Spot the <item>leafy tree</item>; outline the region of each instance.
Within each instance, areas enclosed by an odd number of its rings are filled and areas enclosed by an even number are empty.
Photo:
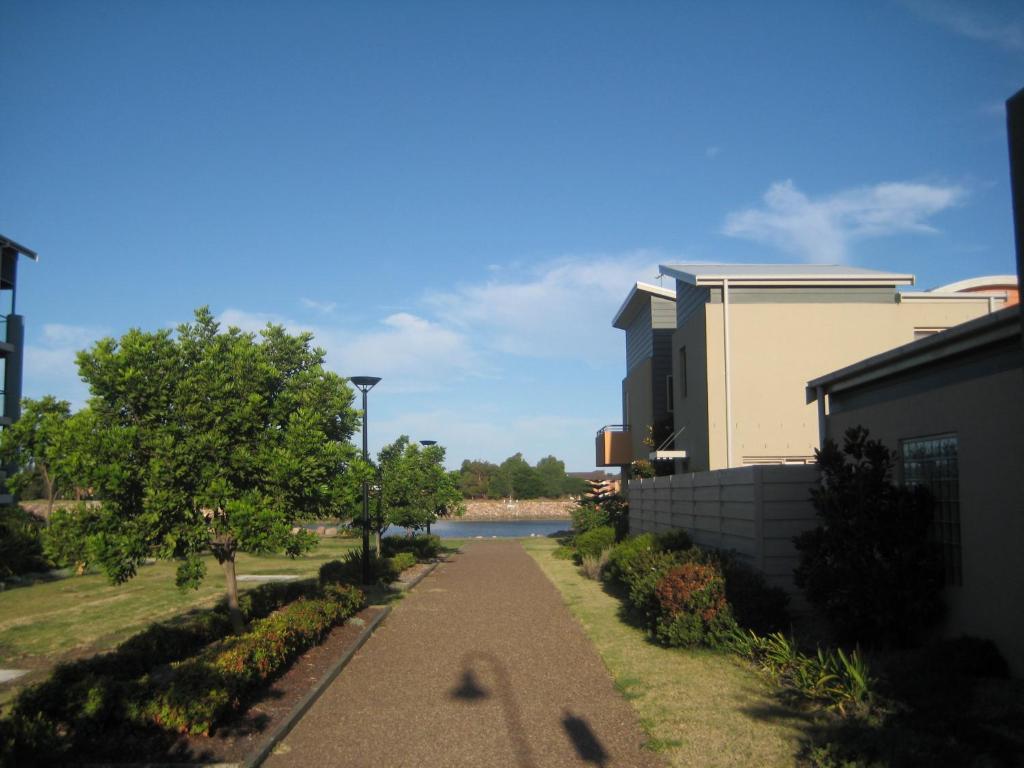
[[[542,495],[549,498],[556,498],[563,495],[567,479],[564,462],[551,455],[539,460],[536,465],[536,472]]]
[[[68,428],[71,417],[70,403],[47,395],[38,400],[28,398],[22,399],[22,414],[20,418],[0,433],[0,454],[5,462],[18,467],[8,480],[8,487],[14,492],[20,494],[38,477],[41,481],[47,504],[47,518],[52,514],[54,500],[70,484],[70,479],[61,460],[68,450]]]
[[[795,572],[795,582],[830,622],[842,641],[877,644],[912,642],[919,631],[942,616],[942,571],[939,550],[930,537],[933,501],[925,489],[898,487],[891,482],[893,460],[890,452],[880,441],[868,440],[868,431],[860,426],[846,431],[843,450],[829,439],[817,454],[817,463],[823,474],[822,485],[811,493],[821,525],[794,538],[801,560]]]
[[[490,496],[492,482],[498,471],[498,466],[490,462],[469,459],[463,461],[459,473],[459,487],[464,497],[477,498],[485,498]]]
[[[460,512],[462,495],[458,486],[458,473],[444,471],[445,449],[439,445],[421,447],[404,435],[380,450],[378,457],[378,484],[377,506],[373,527],[377,537],[377,551],[380,552],[380,537],[391,524],[415,530],[426,528],[440,517]]]
[[[89,428],[80,430],[78,450],[94,457],[83,465],[103,505],[90,537],[89,552],[115,583],[128,580],[146,557],[179,559],[177,584],[196,587],[206,572],[200,554],[210,550],[224,571],[230,612],[236,629],[241,629],[235,574],[236,552],[285,552],[293,557],[313,547],[315,539],[309,533],[290,531],[296,518],[335,515],[355,501],[356,450],[348,441],[359,419],[352,407],[352,392],[342,378],[323,369],[323,351],[311,346],[311,334],[290,335],[278,326],[268,325],[258,337],[235,328],[222,331],[207,308],[200,308],[193,323],[155,332],[132,330],[117,340],[108,337],[78,355],[79,372],[91,390]]]

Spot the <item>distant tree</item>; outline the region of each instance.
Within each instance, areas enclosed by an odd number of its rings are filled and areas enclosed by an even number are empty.
[[[305,532],[291,533],[296,518],[334,516],[354,502],[356,451],[349,441],[358,421],[347,382],[323,368],[324,351],[311,346],[311,334],[290,335],[280,326],[268,325],[258,337],[235,328],[222,331],[207,308],[196,310],[194,323],[179,326],[176,332],[131,330],[119,339],[105,338],[78,355],[79,372],[91,389],[92,429],[83,430],[78,450],[92,453],[88,482],[103,501],[90,541],[90,551],[113,582],[129,580],[146,557],[178,559],[177,584],[196,587],[206,572],[200,554],[211,551],[224,571],[229,608],[236,630],[242,629],[235,574],[236,552],[280,552],[295,556],[313,547],[315,538]]]
[[[820,525],[794,538],[800,558],[794,581],[834,627],[840,640],[875,645],[912,643],[918,632],[941,617],[942,566],[938,549],[930,534],[933,502],[926,490],[896,486],[891,481],[893,460],[890,452],[880,441],[868,440],[868,431],[861,426],[847,430],[842,450],[829,439],[817,453],[817,463],[823,474],[822,486],[811,491]]]
[[[470,498],[485,498],[489,496],[492,482],[498,471],[498,466],[490,462],[469,459],[463,461],[459,473],[459,487],[464,496]]]
[[[564,462],[551,455],[539,460],[536,465],[536,472],[542,495],[549,498],[558,498],[565,492],[566,476]]]
[[[70,404],[66,401],[47,395],[37,400],[28,398],[22,399],[22,413],[20,418],[0,433],[0,453],[4,462],[17,468],[6,482],[10,490],[20,495],[38,478],[41,482],[44,496],[47,502],[47,518],[52,514],[54,500],[70,486],[72,480],[62,459],[68,453],[69,424],[71,417]]]
[[[504,477],[511,486],[511,495],[520,499],[529,499],[536,498],[542,495],[543,491],[542,481],[537,472],[523,457],[521,453],[516,453],[504,461],[500,466],[500,477]]]

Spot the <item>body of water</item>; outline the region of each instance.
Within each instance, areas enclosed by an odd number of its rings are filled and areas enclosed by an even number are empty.
[[[431,533],[439,536],[443,539],[502,538],[512,538],[538,536],[545,537],[571,528],[571,520],[531,520],[485,521],[443,520],[431,525]],[[392,526],[386,531],[385,536],[399,536],[408,534],[408,530]]]

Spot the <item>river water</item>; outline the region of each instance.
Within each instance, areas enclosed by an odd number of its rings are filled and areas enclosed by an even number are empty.
[[[439,536],[443,539],[504,538],[530,537],[535,536],[545,537],[571,528],[571,520],[530,520],[484,521],[441,520],[431,526],[431,533]],[[407,535],[408,531],[393,526],[386,531],[385,536]]]

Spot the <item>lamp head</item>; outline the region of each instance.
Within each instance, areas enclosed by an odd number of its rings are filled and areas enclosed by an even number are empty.
[[[380,377],[364,376],[353,376],[348,379],[362,392],[367,392],[375,386],[381,380]]]

